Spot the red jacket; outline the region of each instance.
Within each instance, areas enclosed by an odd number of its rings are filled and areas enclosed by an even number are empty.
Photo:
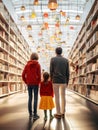
[[[24,82],[28,85],[39,85],[39,84],[41,80],[41,69],[40,65],[37,60],[32,60],[28,61],[24,68],[23,72],[22,73],[22,78]]]
[[[53,88],[52,83],[53,82],[49,81],[46,83],[42,81],[40,84],[40,96],[52,96],[53,98]]]

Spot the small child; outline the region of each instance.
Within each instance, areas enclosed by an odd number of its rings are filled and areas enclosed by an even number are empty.
[[[40,100],[39,109],[43,109],[44,111],[44,116],[45,114],[44,118],[45,122],[47,119],[47,110],[51,111],[50,112],[50,119],[53,119],[52,110],[54,108],[53,95],[53,88],[52,83],[53,82],[49,81],[49,73],[48,72],[44,72],[43,75],[43,81],[41,81],[40,86],[40,96],[41,96]]]

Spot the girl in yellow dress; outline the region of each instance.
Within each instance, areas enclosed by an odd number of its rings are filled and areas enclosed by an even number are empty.
[[[40,86],[40,98],[41,96],[40,100],[39,109],[45,110],[44,111],[44,120],[47,120],[47,110],[49,110],[50,114],[50,119],[53,119],[52,110],[54,108],[53,95],[53,88],[52,83],[53,82],[49,81],[49,73],[48,72],[44,72],[43,75],[43,81],[41,81]]]

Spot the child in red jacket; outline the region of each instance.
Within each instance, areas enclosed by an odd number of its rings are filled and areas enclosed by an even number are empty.
[[[28,89],[28,110],[30,119],[32,116],[33,118],[34,119],[38,119],[39,117],[37,114],[37,110],[38,96],[39,84],[41,81],[41,67],[38,61],[39,58],[37,53],[32,53],[30,57],[30,59],[26,64],[23,70],[22,74],[22,78],[26,85],[27,85]],[[32,100],[33,102],[33,109],[32,106]],[[33,94],[34,96],[34,101],[33,98]]]
[[[51,111],[50,112],[50,119],[53,119],[52,112],[53,107],[54,109],[53,95],[53,88],[52,83],[53,82],[49,81],[49,73],[48,72],[44,72],[43,75],[43,80],[40,84],[40,96],[41,96],[40,100],[39,109],[43,109],[44,111],[44,116],[45,114],[44,119],[45,120],[47,120],[47,110]]]

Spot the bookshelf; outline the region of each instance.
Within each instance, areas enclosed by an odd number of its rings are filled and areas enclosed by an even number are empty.
[[[70,53],[69,54],[69,59],[70,59],[72,63],[70,63],[75,65],[71,66],[70,79],[68,88],[73,91],[96,104],[98,104],[98,1],[96,0],[95,1],[84,23],[74,44]]]
[[[25,64],[29,58],[31,53],[31,52],[30,48],[28,44],[25,40],[17,26],[4,5],[1,0],[0,1],[0,97],[7,96],[7,95],[15,93],[23,90],[24,89],[24,85],[22,81],[21,74]]]

